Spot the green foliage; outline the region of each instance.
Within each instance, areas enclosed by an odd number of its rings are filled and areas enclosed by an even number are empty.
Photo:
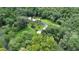
[[[30,22],[29,26],[35,30],[37,31],[42,29],[44,26],[42,26],[37,22]]]
[[[4,47],[3,46],[3,43],[0,37],[0,48]]]
[[[23,19],[21,19],[17,20],[16,22],[14,22],[13,26],[13,30],[18,31],[26,27],[27,25],[27,20]]]
[[[12,50],[18,50],[22,47],[24,47],[30,44],[31,42],[32,34],[28,33],[24,31],[25,32],[23,32],[19,35],[16,37],[11,39],[9,43],[9,49]]]
[[[26,47],[27,50],[38,51],[48,51],[52,50],[50,51],[55,50],[62,50],[60,48],[54,40],[54,38],[53,37],[49,37],[44,35],[45,36],[41,35],[35,35],[37,36],[33,36],[31,45]]]
[[[0,48],[0,51],[6,51],[6,49],[4,48]]]
[[[61,27],[62,25],[62,30],[63,30],[65,34],[63,36],[62,40],[60,41],[60,45],[61,45],[63,49],[68,50],[79,50],[78,44],[79,45],[78,43],[79,39],[78,41],[79,37],[78,38],[79,34],[78,31],[79,33],[79,28],[78,23],[79,25],[79,19],[78,21],[79,17],[77,16],[73,16],[73,18],[71,18],[62,23]]]
[[[72,7],[70,8],[66,8],[68,7],[64,8],[65,7],[61,8],[62,7],[54,8],[50,8],[48,7],[44,8],[38,7],[40,8],[30,7],[26,8],[18,7],[12,7],[14,8],[8,7],[10,8],[0,8],[0,50],[13,50],[26,51],[30,50],[28,51],[51,51],[56,50],[54,51],[61,50],[73,50],[71,51],[79,50],[79,8],[72,8]],[[42,29],[43,29],[44,26],[40,23],[42,22],[48,25],[48,28],[47,26],[46,30],[42,30]],[[37,21],[33,22],[27,18],[30,17],[37,19]],[[43,31],[42,32],[42,33],[38,35],[37,32],[39,30],[41,30]],[[40,21],[39,19],[40,17]]]
[[[74,33],[73,33],[68,42],[68,50],[79,50],[79,39],[78,41],[79,37],[78,34]]]

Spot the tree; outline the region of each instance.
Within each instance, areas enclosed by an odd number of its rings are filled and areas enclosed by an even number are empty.
[[[13,26],[13,30],[19,31],[20,30],[26,27],[27,27],[27,22],[28,24],[27,19],[21,19],[17,20],[16,22],[14,22]]]
[[[78,38],[79,34],[78,31],[79,33],[79,28],[78,23],[79,25],[79,19],[78,21],[79,17],[75,16],[74,17],[69,19],[62,23],[64,24],[61,25],[63,30],[65,34],[64,36],[63,34],[63,37],[61,41],[60,42],[60,46],[65,50],[79,50],[79,46],[78,48],[79,42],[78,44],[79,39],[78,41],[79,37]]]
[[[24,32],[26,31],[23,32],[16,37],[11,39],[9,43],[9,49],[12,50],[16,51],[22,49],[20,48],[25,48],[26,46],[31,44],[32,34],[28,33],[26,32],[28,31]]]
[[[54,40],[54,38],[53,37],[49,37],[44,35],[45,36],[41,35],[36,35],[34,36],[33,36],[31,45],[26,47],[27,50],[38,51],[49,51],[58,50],[62,50],[57,44]]]
[[[6,24],[5,20],[1,17],[0,18],[0,27],[4,25],[6,25]]]

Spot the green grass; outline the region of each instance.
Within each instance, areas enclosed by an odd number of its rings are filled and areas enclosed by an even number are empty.
[[[28,27],[25,28],[16,33],[16,37],[19,36],[24,32],[35,34],[35,30],[28,26]]]
[[[48,19],[40,19],[41,21],[47,24],[49,25],[47,26],[52,26],[59,27],[61,26],[57,24],[53,22],[52,22]],[[36,17],[36,19],[39,19],[39,17]]]
[[[36,31],[40,30],[45,26],[42,26],[39,24],[35,22],[31,22],[29,25],[31,28],[32,24],[35,28],[32,28]]]

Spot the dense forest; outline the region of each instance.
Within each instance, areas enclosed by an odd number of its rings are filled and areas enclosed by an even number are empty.
[[[78,51],[79,49],[79,8],[69,7],[71,8],[65,7],[55,7],[57,8],[53,7],[25,7],[27,8],[23,7],[3,7],[1,8],[0,9],[0,51]]]

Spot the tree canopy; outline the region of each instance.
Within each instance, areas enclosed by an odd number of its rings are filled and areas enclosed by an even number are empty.
[[[27,8],[23,7],[3,7],[1,8],[0,9],[0,50],[3,51],[1,50],[8,51],[6,50],[11,51],[64,51],[62,50],[67,51],[77,51],[75,50],[79,51],[79,8],[73,7],[25,7]],[[46,26],[44,25],[49,25],[45,28],[47,29],[42,29]],[[37,32],[37,31],[41,31],[39,35]]]

